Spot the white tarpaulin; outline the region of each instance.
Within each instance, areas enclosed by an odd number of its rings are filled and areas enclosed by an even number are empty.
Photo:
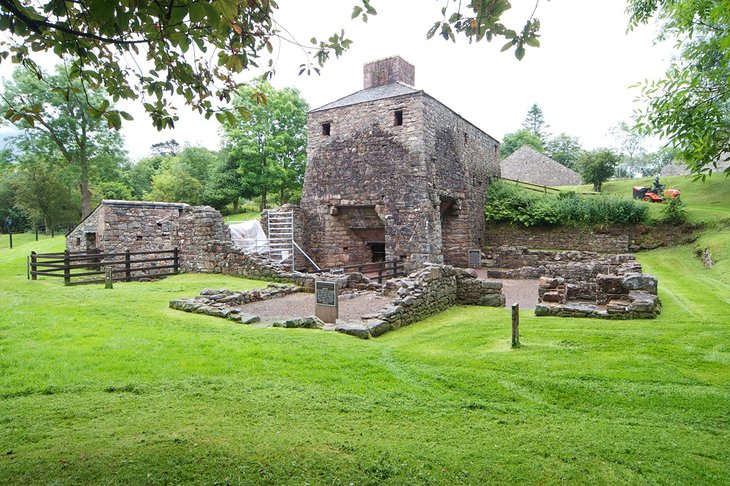
[[[229,224],[230,233],[234,245],[248,253],[265,253],[269,251],[269,244],[268,239],[258,220],[247,221]]]

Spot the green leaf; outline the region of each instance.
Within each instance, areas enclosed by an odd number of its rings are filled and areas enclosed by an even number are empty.
[[[352,16],[351,14],[351,19],[354,19],[358,17],[362,12],[362,8],[359,6],[355,6],[353,9]]]

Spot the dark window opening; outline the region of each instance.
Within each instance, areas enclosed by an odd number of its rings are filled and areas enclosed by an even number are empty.
[[[322,126],[322,135],[327,136],[329,136],[331,131],[331,125],[328,121],[328,123],[323,123]]]
[[[394,125],[397,126],[402,126],[403,124],[403,110],[396,110],[394,113]]]
[[[139,235],[137,235],[136,238],[137,241],[141,241],[143,240],[143,236]]]
[[[464,144],[466,145],[468,142],[468,135],[465,131],[464,133]]]
[[[372,255],[371,262],[380,262],[385,261],[386,257],[385,242],[377,242],[373,241],[368,243],[371,249]]]

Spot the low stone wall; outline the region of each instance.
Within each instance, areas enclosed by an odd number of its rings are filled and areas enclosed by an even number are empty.
[[[486,271],[489,278],[516,279],[536,279],[542,277],[563,278],[576,286],[569,288],[569,292],[574,292],[576,297],[595,290],[594,286],[580,283],[591,282],[597,275],[615,273],[620,274],[641,273],[641,267],[633,254],[602,254],[594,252],[564,251],[530,250],[523,247],[502,247],[493,249],[486,253],[493,266],[501,268],[491,268]],[[588,298],[594,299],[595,295],[591,294]]]
[[[504,246],[517,246],[530,248],[593,251],[604,253],[625,253],[633,250],[639,232],[637,228],[629,227],[613,227],[602,229],[577,228],[573,227],[526,227],[522,225],[516,225],[500,223],[489,223],[486,228],[483,241],[485,248]]]
[[[476,272],[470,269],[461,269],[449,266],[435,265],[427,265],[424,269],[410,274],[407,278],[389,280],[385,285],[384,294],[397,296],[391,306],[387,307],[375,314],[362,317],[363,323],[347,323],[336,326],[334,330],[362,338],[375,337],[439,313],[456,304],[502,307],[505,302],[501,282],[480,280],[476,276]]]
[[[536,316],[590,317],[617,319],[655,318],[661,312],[661,304],[657,296],[657,290],[658,282],[656,278],[646,274],[608,275],[600,274],[595,278],[596,294],[595,302],[579,301],[571,301],[568,290],[569,284],[562,278],[541,277],[539,287],[540,301],[535,310]]]
[[[413,273],[405,278],[389,280],[382,289],[383,294],[395,297],[391,305],[374,314],[364,316],[358,321],[342,323],[326,328],[365,339],[380,336],[386,332],[400,328],[441,312],[449,307],[457,304],[502,307],[505,302],[501,282],[477,279],[475,271],[460,269],[449,266],[430,265],[423,270]],[[237,291],[206,289],[196,298],[171,300],[169,306],[182,311],[200,313],[229,319],[246,324],[257,322],[257,317],[244,312],[235,307],[251,302],[270,299],[308,288],[286,285],[270,284],[265,290]],[[313,286],[314,279],[339,279],[338,289],[357,288],[367,285],[358,274],[325,276],[302,274],[301,278]],[[302,327],[321,328],[317,320],[304,317],[282,323],[280,327]]]
[[[214,290],[205,288],[197,297],[186,299],[177,299],[169,302],[169,307],[178,310],[225,318],[245,324],[251,324],[261,320],[256,316],[240,312],[235,306],[243,305],[248,303],[268,300],[301,291],[300,287],[293,285],[272,284],[262,290],[256,289],[248,291],[230,291],[226,289]]]

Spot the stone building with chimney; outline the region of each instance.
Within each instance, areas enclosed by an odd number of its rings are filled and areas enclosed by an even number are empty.
[[[468,250],[481,248],[485,222],[483,210],[489,178],[500,175],[499,142],[423,91],[415,88],[415,67],[399,57],[390,57],[364,65],[364,89],[311,111],[308,117],[308,158],[301,204],[304,232],[303,246],[316,263],[325,268],[383,260],[402,260],[407,270],[429,263],[442,263],[466,267],[468,261]]]

